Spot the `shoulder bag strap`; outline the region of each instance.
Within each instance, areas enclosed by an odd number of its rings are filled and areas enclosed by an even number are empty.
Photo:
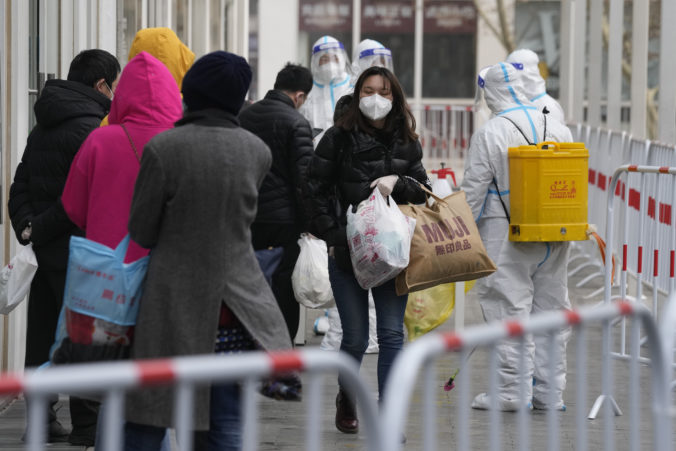
[[[137,150],[128,131],[122,122],[120,125],[123,129],[129,141],[134,152],[139,163],[140,164],[141,163],[141,159]]]
[[[496,188],[497,193],[499,197],[500,202],[502,205],[505,213],[509,223],[511,220],[510,215],[503,200],[501,196],[500,190],[497,184],[497,182],[495,178],[494,177],[492,181]]]
[[[498,116],[512,123],[525,139],[529,146],[530,145],[534,145],[536,144],[532,143],[521,129],[514,121],[509,118],[505,116]]]

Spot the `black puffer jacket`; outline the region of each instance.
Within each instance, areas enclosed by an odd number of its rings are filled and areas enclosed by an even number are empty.
[[[10,192],[8,205],[9,215],[17,238],[23,245],[29,242],[21,239],[21,233],[30,221],[32,225],[31,237],[39,266],[46,269],[66,269],[70,234],[83,235],[81,231],[70,222],[60,204],[60,199],[73,158],[89,133],[97,127],[110,109],[111,101],[96,90],[81,83],[63,80],[49,80],[34,107],[37,124],[29,135],[22,159],[17,168]]]
[[[310,223],[310,232],[327,242],[328,247],[334,246],[337,263],[342,269],[352,271],[347,247],[346,226],[346,212],[350,205],[356,206],[372,193],[371,182],[380,177],[396,174],[399,178],[392,193],[392,198],[399,204],[425,202],[425,193],[420,189],[418,181],[429,187],[430,183],[427,174],[422,164],[422,149],[418,141],[405,143],[400,139],[384,136],[373,136],[358,131],[348,132],[335,126],[327,130],[320,142],[310,163],[308,191],[311,218]]]
[[[296,224],[300,231],[307,230],[307,216],[304,210],[302,187],[305,183],[305,176],[307,167],[313,154],[312,132],[308,121],[296,110],[290,97],[280,90],[270,90],[262,100],[244,109],[238,116],[241,126],[261,138],[271,150],[273,159],[271,170],[264,180],[259,192],[258,209],[255,223],[273,223]]]

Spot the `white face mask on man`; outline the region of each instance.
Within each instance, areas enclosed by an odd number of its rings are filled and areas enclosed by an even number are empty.
[[[372,120],[376,121],[384,118],[388,115],[392,108],[392,101],[377,94],[372,95],[360,98],[359,105],[360,111],[367,117]]]

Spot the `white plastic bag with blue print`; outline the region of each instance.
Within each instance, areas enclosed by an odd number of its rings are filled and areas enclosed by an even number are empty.
[[[365,289],[376,287],[393,278],[408,266],[412,236],[415,228],[415,220],[403,214],[391,198],[389,204],[376,187],[366,200],[362,201],[354,213],[352,205],[348,208],[347,217],[347,235],[352,265],[357,280],[360,286]]]
[[[71,363],[108,360],[116,360],[127,357],[132,340],[149,259],[148,255],[131,263],[123,263],[131,239],[127,234],[115,249],[82,237],[71,237],[66,281],[63,304],[58,324],[55,343],[50,354],[52,363]]]

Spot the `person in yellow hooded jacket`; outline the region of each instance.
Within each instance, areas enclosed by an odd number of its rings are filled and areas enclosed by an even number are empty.
[[[129,52],[128,62],[141,52],[144,51],[156,58],[165,65],[175,80],[180,90],[182,86],[182,82],[185,74],[192,65],[196,56],[178,37],[174,31],[169,28],[164,27],[143,28],[136,33]],[[101,121],[101,126],[108,126],[108,115]]]

